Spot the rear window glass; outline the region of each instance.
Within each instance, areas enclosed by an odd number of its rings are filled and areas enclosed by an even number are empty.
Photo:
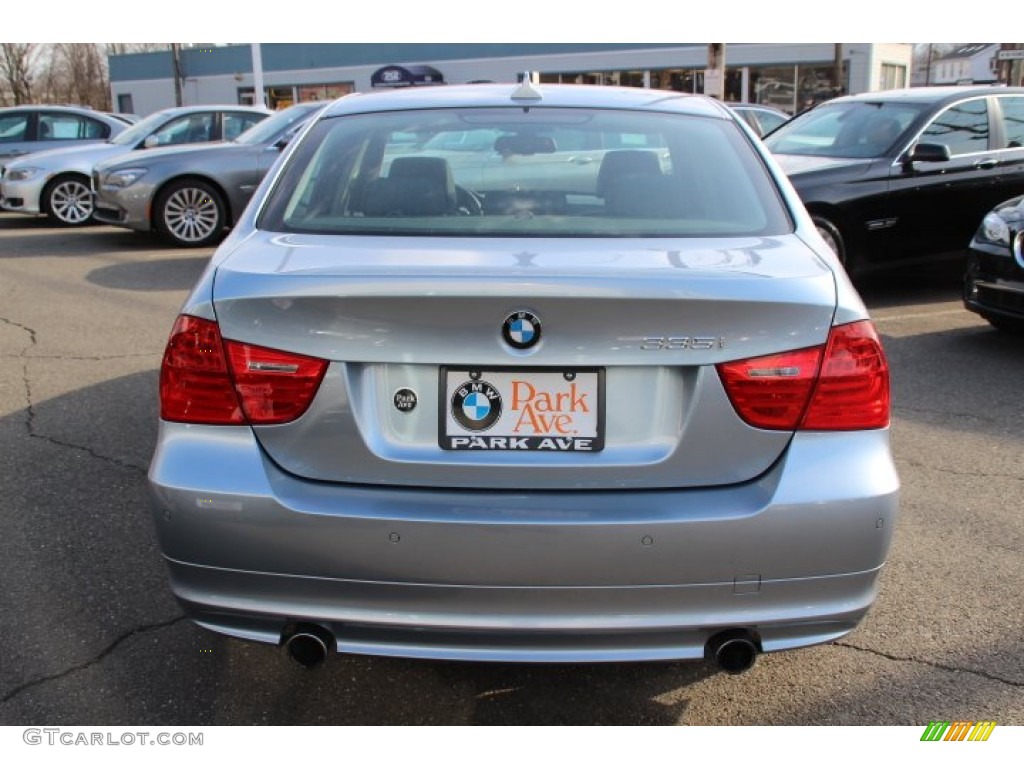
[[[791,226],[772,181],[746,137],[731,122],[712,118],[626,111],[513,107],[495,109],[422,110],[338,117],[322,120],[309,132],[278,179],[258,226],[273,231],[312,233],[521,236],[701,236],[782,234]]]

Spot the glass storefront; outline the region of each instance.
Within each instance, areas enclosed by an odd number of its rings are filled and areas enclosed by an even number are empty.
[[[342,83],[308,84],[299,85],[269,86],[265,88],[265,103],[269,109],[282,109],[297,103],[322,100],[329,100],[341,97],[354,91],[354,84],[350,82]],[[254,105],[254,89],[250,87],[238,88],[238,103],[244,105]]]
[[[820,64],[755,66],[726,68],[725,100],[731,102],[749,102],[767,104],[793,114],[847,90],[847,81],[837,90],[833,85],[834,63]],[[541,73],[541,83],[569,83],[645,87],[645,77],[649,79],[649,87],[688,93],[704,93],[704,69],[668,68],[645,71],[601,71],[597,72]]]

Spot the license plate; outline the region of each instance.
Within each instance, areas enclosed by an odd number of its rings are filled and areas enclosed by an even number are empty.
[[[597,452],[604,448],[604,369],[520,369],[496,368],[484,370],[445,367],[440,370],[439,447],[448,450],[475,450]]]

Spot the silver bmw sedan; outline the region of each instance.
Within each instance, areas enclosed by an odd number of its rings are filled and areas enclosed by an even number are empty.
[[[881,342],[859,297],[783,175],[751,131],[723,105],[702,96],[629,88],[541,85],[524,83],[429,87],[345,97],[323,111],[291,142],[207,267],[174,323],[161,367],[161,432],[149,473],[155,521],[174,593],[197,624],[230,636],[280,645],[302,664],[314,665],[336,652],[486,661],[575,662],[705,658],[730,673],[747,670],[759,654],[832,641],[856,628],[875,598],[896,518],[899,483],[889,449],[889,374]]]

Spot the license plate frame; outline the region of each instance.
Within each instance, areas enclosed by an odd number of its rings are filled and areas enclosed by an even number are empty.
[[[438,446],[445,451],[471,451],[596,453],[604,450],[605,430],[605,368],[587,366],[564,368],[516,366],[449,366],[439,366]]]

